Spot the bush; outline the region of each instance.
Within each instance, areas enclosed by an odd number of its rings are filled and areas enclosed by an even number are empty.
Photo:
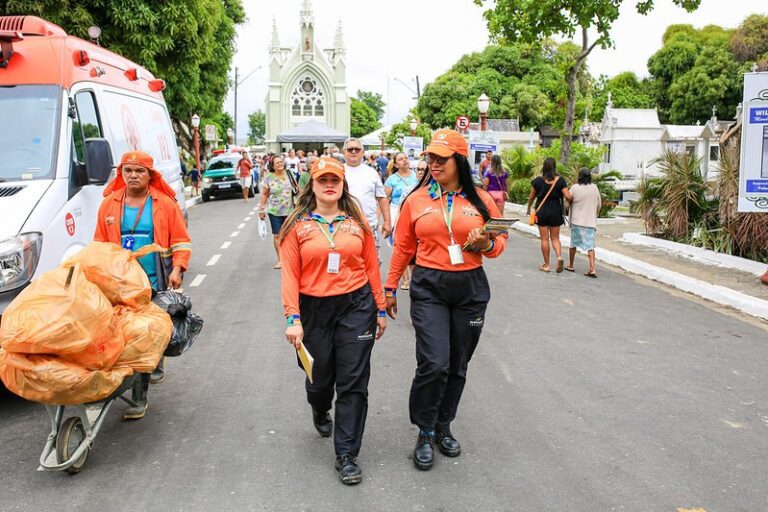
[[[527,204],[528,198],[530,193],[531,187],[530,181],[527,179],[510,180],[508,187],[509,201],[513,203],[522,204]]]

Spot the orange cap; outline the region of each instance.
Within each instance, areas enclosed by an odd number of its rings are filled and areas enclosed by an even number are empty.
[[[120,173],[124,164],[130,164],[142,166],[153,172],[158,172],[153,168],[154,161],[150,154],[143,151],[134,150],[127,152],[122,155],[121,161],[117,169]]]
[[[468,145],[466,140],[461,134],[454,130],[447,129],[443,129],[435,132],[428,146],[422,154],[432,153],[442,157],[449,157],[455,153],[457,153],[463,156],[468,156]]]
[[[332,174],[337,176],[343,180],[345,177],[345,167],[340,161],[332,157],[321,157],[315,161],[312,167],[310,174],[311,178],[314,179],[325,174]]]

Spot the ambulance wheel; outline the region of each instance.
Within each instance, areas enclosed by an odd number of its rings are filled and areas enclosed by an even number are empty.
[[[60,464],[68,460],[71,456],[86,439],[86,432],[80,417],[69,417],[62,425],[56,438],[56,447],[57,459]],[[65,470],[72,474],[78,473],[84,468],[90,451],[90,447],[88,447],[73,465]]]
[[[205,202],[209,202],[211,198],[210,199],[210,195],[204,192],[201,193],[202,200],[205,204]]]

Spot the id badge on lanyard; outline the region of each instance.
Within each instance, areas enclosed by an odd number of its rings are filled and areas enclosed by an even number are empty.
[[[146,203],[149,196],[149,192],[143,202],[138,212],[130,235],[123,238],[122,244],[122,248],[127,250],[132,251],[135,245],[135,237],[133,236],[140,221],[143,214]],[[124,204],[122,208],[124,212],[125,210]]]
[[[135,238],[132,236],[125,236],[123,240],[122,247],[122,248],[127,250],[132,251],[135,244]]]
[[[328,255],[328,259],[327,272],[333,274],[338,274],[340,270],[340,253],[336,252],[330,252]]]
[[[440,199],[443,216],[447,226],[450,238],[450,245],[447,247],[451,265],[462,265],[464,261],[461,245],[456,243],[454,239],[452,227],[454,200],[454,195],[450,194],[447,196],[446,201],[448,203],[447,212],[443,206],[442,197],[442,188],[437,189],[441,195]]]

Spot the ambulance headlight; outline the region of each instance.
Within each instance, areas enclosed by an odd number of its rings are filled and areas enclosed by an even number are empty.
[[[13,238],[0,241],[0,292],[9,291],[24,286],[32,279],[39,261],[42,243],[42,235],[38,233],[25,233]]]
[[[203,178],[203,180],[202,180],[204,184],[210,184],[214,181],[210,178]]]

